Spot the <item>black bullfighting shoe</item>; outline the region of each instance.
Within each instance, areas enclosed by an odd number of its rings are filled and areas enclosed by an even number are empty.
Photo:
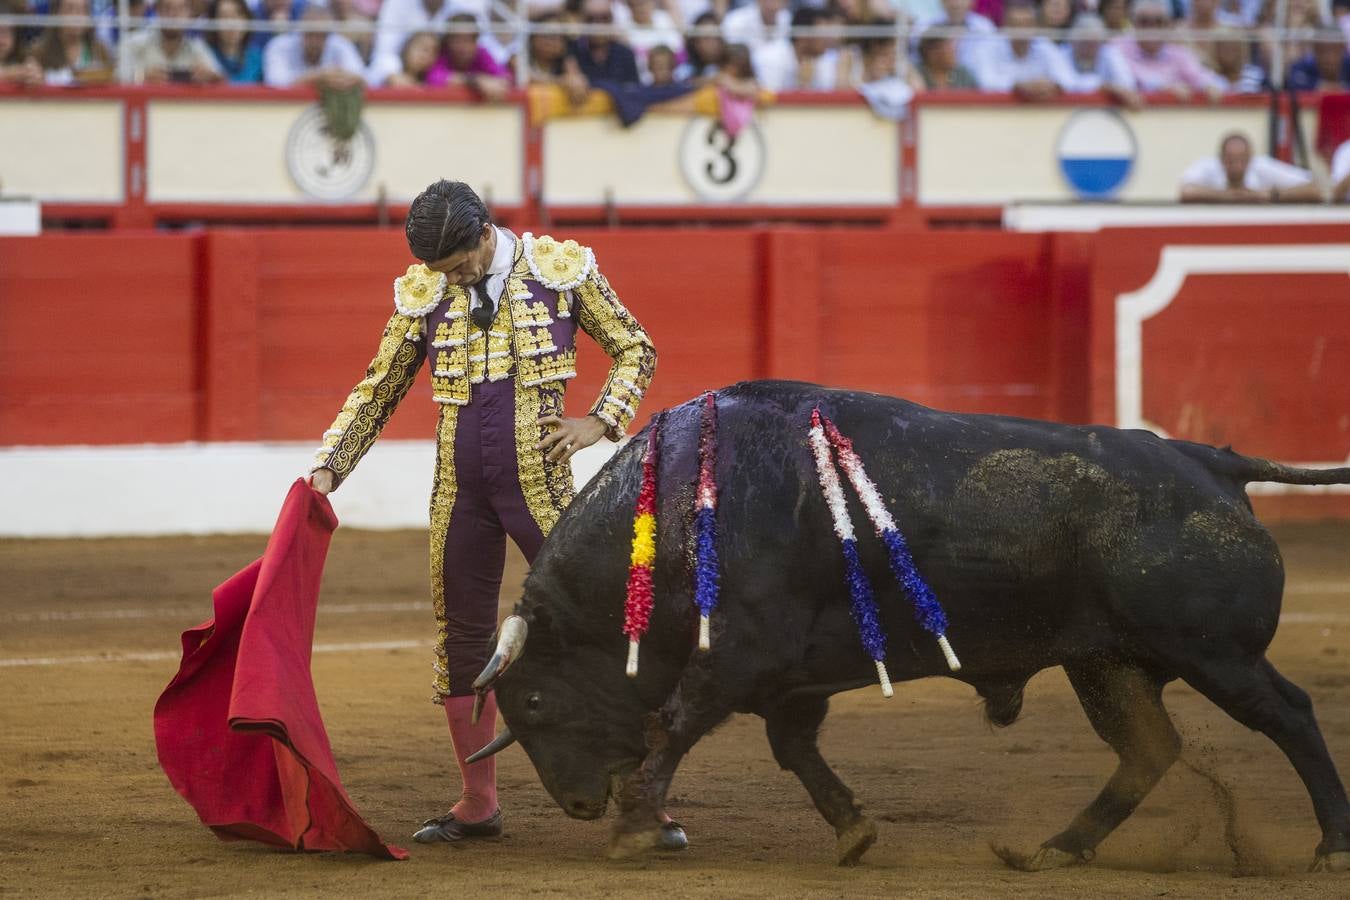
[[[657,843],[657,849],[664,851],[678,851],[688,849],[688,838],[681,824],[670,820],[662,825],[660,831],[660,836]]]
[[[422,826],[413,836],[413,840],[419,843],[454,842],[469,839],[499,838],[503,832],[503,817],[499,808],[486,819],[475,823],[462,822],[451,813],[425,821]]]

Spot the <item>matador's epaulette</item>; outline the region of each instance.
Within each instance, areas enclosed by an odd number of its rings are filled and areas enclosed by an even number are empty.
[[[525,233],[522,238],[524,246],[524,257],[534,278],[549,289],[561,292],[577,288],[591,275],[595,265],[594,255],[591,249],[571,240],[559,242],[546,235],[536,237],[530,233]]]
[[[423,317],[429,314],[439,305],[447,287],[447,276],[443,273],[434,272],[423,264],[410,265],[405,274],[394,280],[394,301],[397,312],[411,320],[406,333],[407,340],[417,341],[421,339],[424,326]]]
[[[420,318],[432,312],[440,302],[443,297],[447,282],[447,276],[443,273],[432,272],[426,265],[420,263],[409,266],[405,274],[394,280],[394,302],[398,312],[411,318]]]

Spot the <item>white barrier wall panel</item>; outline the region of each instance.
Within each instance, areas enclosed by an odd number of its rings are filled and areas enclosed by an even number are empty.
[[[1069,201],[1079,198],[1060,170],[1061,139],[1071,118],[1081,111],[1069,106],[923,106],[918,117],[918,200],[925,205],[999,205],[1019,201]],[[1246,132],[1258,148],[1265,145],[1266,111],[1259,107],[1211,107],[1169,106],[1116,112],[1134,143],[1128,176],[1115,197],[1127,201],[1171,202],[1177,198],[1181,173],[1190,163],[1206,155],[1215,155],[1221,135],[1234,130]]]
[[[375,201],[382,187],[390,201],[407,202],[431,181],[443,176],[467,181],[499,204],[517,205],[523,198],[523,113],[518,106],[465,106],[391,103],[366,105],[356,138],[340,147],[322,131],[322,120],[316,104],[305,102],[248,101],[202,103],[178,100],[160,100],[149,103],[147,139],[147,199],[151,202],[261,204]]]
[[[123,106],[120,100],[52,100],[0,98],[0,190],[9,195],[31,196],[41,201],[75,203],[120,203],[124,196]]]
[[[899,134],[896,123],[878,118],[865,107],[775,107],[762,111],[733,144],[712,118],[651,114],[627,130],[611,117],[557,119],[543,127],[543,202],[563,206],[593,206],[612,200],[623,205],[660,205],[731,203],[762,205],[882,205],[898,203]]]

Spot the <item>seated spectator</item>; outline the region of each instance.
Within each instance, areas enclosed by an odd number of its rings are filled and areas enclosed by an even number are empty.
[[[469,87],[488,100],[499,101],[505,97],[511,86],[510,75],[479,42],[479,33],[475,31],[453,31],[445,35],[438,58],[427,77],[430,86],[461,85]],[[476,16],[468,14],[456,14],[449,19],[450,24],[465,27],[477,24]]]
[[[190,0],[159,0],[156,4],[156,22],[145,30],[131,35],[122,42],[121,52],[127,57],[121,70],[134,83],[176,82],[202,84],[223,81],[225,76],[210,49],[202,39],[188,33],[186,27],[190,14]]]
[[[727,44],[742,44],[753,54],[759,47],[771,42],[787,40],[791,21],[791,17],[786,0],[754,0],[745,5],[728,12],[722,22],[723,36]]]
[[[307,6],[299,21],[306,23],[326,23],[330,29],[289,32],[275,36],[264,49],[264,81],[270,87],[316,86],[348,91],[363,83],[363,66],[359,53],[349,40],[331,30],[333,19],[326,9],[316,6]]]
[[[367,80],[372,84],[383,84],[389,76],[402,70],[401,51],[409,35],[446,21],[454,11],[454,0],[383,0],[377,19],[377,30],[370,62],[367,72]]]
[[[1240,19],[1226,15],[1220,8],[1220,0],[1189,0],[1190,6],[1189,15],[1178,23],[1181,27],[1192,31],[1213,33],[1231,27],[1241,27]],[[1203,37],[1188,40],[1187,44],[1203,64],[1211,69],[1215,69],[1214,41]]]
[[[1317,33],[1311,53],[1296,61],[1290,68],[1288,83],[1290,88],[1301,90],[1339,91],[1350,89],[1350,55],[1346,52],[1346,40],[1338,30],[1325,29]]]
[[[1310,172],[1263,155],[1253,156],[1250,140],[1243,134],[1234,132],[1222,138],[1218,157],[1207,157],[1192,164],[1183,174],[1180,198],[1183,202],[1212,203],[1296,203],[1321,202],[1322,195]]]
[[[43,73],[41,65],[29,53],[20,36],[19,28],[12,25],[0,25],[0,84],[12,84],[35,85],[43,83]],[[0,15],[23,15],[28,13],[26,6],[16,0],[3,0],[0,4]]]
[[[32,48],[32,55],[43,71],[43,80],[50,85],[93,84],[111,82],[115,73],[114,55],[97,36],[91,24],[76,25],[51,25],[44,30]],[[90,0],[58,0],[49,8],[50,15],[73,16],[89,16],[91,11]],[[187,10],[187,0],[177,0],[185,16]]]
[[[1114,39],[1113,45],[1118,47],[1128,64],[1140,90],[1146,93],[1167,91],[1180,99],[1188,99],[1196,92],[1202,92],[1212,100],[1217,100],[1222,94],[1225,86],[1219,76],[1204,67],[1190,49],[1155,36],[1137,38],[1133,35]],[[1138,0],[1134,12],[1133,24],[1138,30],[1155,32],[1171,26],[1166,10],[1160,0]]]
[[[686,45],[686,60],[676,71],[676,81],[689,80],[700,82],[714,78],[720,71],[725,59],[726,45],[720,34],[691,34]],[[717,14],[711,12],[705,12],[694,20],[693,27],[703,29],[715,28],[718,24]]]
[[[1079,15],[1069,35],[1071,39],[1064,51],[1076,78],[1074,93],[1102,92],[1130,109],[1142,109],[1143,101],[1138,92],[1132,71],[1117,47],[1104,43],[1107,33],[1105,26],[1100,18],[1091,14]]]
[[[557,83],[564,75],[564,61],[567,55],[567,42],[561,33],[531,33],[527,45],[530,83],[548,84]],[[536,24],[551,25],[561,22],[559,14],[550,12],[537,15],[531,21]]]
[[[369,67],[374,58],[375,31],[373,27],[374,23],[374,14],[378,12],[378,3],[373,13],[358,7],[357,0],[327,0],[327,5],[336,23],[335,32],[349,39],[357,50],[365,66]]]
[[[942,0],[943,15],[939,18],[920,23],[923,28],[934,26],[964,27],[969,34],[956,40],[956,58],[958,63],[971,73],[983,87],[981,80],[989,70],[986,60],[990,53],[993,42],[1000,39],[995,36],[996,28],[991,20],[971,11],[971,0]]]
[[[212,0],[206,17],[219,25],[227,24],[231,27],[206,32],[205,40],[212,52],[218,65],[230,83],[243,84],[253,84],[262,82],[262,46],[248,29],[253,17],[246,3],[241,0]]]
[[[777,92],[793,90],[834,91],[848,80],[848,73],[840,72],[841,56],[838,50],[827,50],[823,36],[801,34],[792,36],[791,41],[777,41],[764,44],[750,52],[759,84],[769,91]],[[792,29],[818,27],[822,14],[812,7],[801,7],[791,16]]]
[[[583,35],[572,43],[566,67],[575,67],[574,75],[579,73],[590,86],[600,82],[616,85],[636,84],[640,82],[635,54],[630,48],[616,40],[612,33],[596,33]],[[610,0],[584,0],[581,11],[584,23],[593,26],[613,25],[613,16]]]
[[[1224,82],[1226,94],[1247,94],[1260,93],[1266,89],[1266,75],[1262,68],[1251,62],[1251,44],[1241,31],[1225,27],[1216,31],[1213,47],[1214,70]]]
[[[662,87],[677,84],[676,74],[677,62],[675,53],[671,48],[661,45],[650,48],[647,55],[648,85],[655,87]]]
[[[1042,28],[1056,29],[1066,33],[1074,23],[1077,11],[1071,0],[1041,0],[1038,15],[1038,23]]]
[[[1256,25],[1264,0],[1219,0],[1218,19],[1221,23],[1239,28],[1250,28]]]
[[[428,77],[438,60],[440,38],[434,33],[427,30],[410,35],[404,44],[401,53],[402,70],[387,77],[380,87],[428,87]]]
[[[1331,192],[1330,200],[1334,203],[1341,203],[1350,202],[1350,141],[1346,141],[1339,146],[1333,155],[1330,170]]]
[[[909,104],[918,88],[923,87],[912,67],[902,75],[900,71],[898,48],[896,40],[887,38],[874,38],[862,41],[862,70],[857,88],[877,115],[896,120],[903,119],[907,114]]]
[[[716,80],[717,85],[733,98],[749,102],[758,101],[760,88],[756,80],[749,48],[742,44],[729,44]]]
[[[973,73],[957,62],[956,47],[953,38],[937,35],[925,35],[919,39],[919,61],[917,72],[927,90],[968,90],[979,89]]]
[[[632,18],[624,25],[625,40],[635,53],[640,64],[645,66],[645,58],[652,47],[664,46],[681,55],[684,50],[684,40],[677,22],[669,11],[657,8],[656,0],[627,0],[627,8]]]
[[[1131,20],[1131,0],[1098,0],[1098,13],[1108,31],[1121,34],[1130,32],[1134,29]]]
[[[1040,101],[1052,99],[1076,86],[1076,77],[1061,51],[1047,38],[1006,37],[1000,36],[991,43],[983,59],[986,71],[975,73],[981,89],[995,91],[1012,91],[1023,100]],[[1036,27],[1036,13],[1029,0],[1013,0],[1004,9],[1005,28],[1014,29],[1032,29]]]

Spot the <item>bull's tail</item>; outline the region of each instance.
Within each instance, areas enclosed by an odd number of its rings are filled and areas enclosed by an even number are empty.
[[[1243,483],[1260,482],[1274,482],[1297,485],[1327,485],[1350,484],[1350,466],[1316,469],[1303,468],[1279,464],[1266,459],[1241,455],[1228,448],[1216,448],[1208,445],[1174,440],[1172,444],[1190,456],[1203,462],[1212,469]]]
[[[1246,470],[1238,474],[1246,482],[1275,482],[1298,485],[1327,485],[1350,484],[1350,466],[1346,466],[1323,469],[1312,469],[1287,466],[1259,458],[1240,457],[1247,465]]]

